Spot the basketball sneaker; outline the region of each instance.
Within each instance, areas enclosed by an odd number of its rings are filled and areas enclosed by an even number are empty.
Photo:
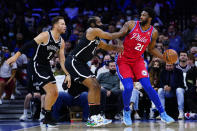
[[[28,120],[28,116],[25,114],[24,114],[18,119],[21,121],[27,121]]]
[[[123,123],[127,126],[128,126],[132,125],[131,114],[131,110],[127,111],[123,110]]]
[[[102,117],[99,113],[98,115],[94,115],[89,118],[88,119],[87,124],[86,122],[86,126],[95,127],[96,127],[104,125],[109,124],[113,121],[108,119],[106,119],[103,115]]]
[[[166,112],[164,112],[160,114],[161,118],[162,121],[168,124],[175,122],[175,120],[171,117],[169,115],[168,116]]]
[[[46,112],[45,117],[43,121],[43,125],[45,125],[45,127],[49,127],[53,128],[57,126],[56,122],[52,117],[51,112]]]

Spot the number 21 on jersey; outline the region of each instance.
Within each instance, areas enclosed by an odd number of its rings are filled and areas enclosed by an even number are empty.
[[[142,50],[144,46],[145,45],[143,45],[139,43],[138,42],[134,49],[139,51],[143,51]]]

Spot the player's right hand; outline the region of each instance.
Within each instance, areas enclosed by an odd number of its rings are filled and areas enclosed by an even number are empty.
[[[12,65],[15,61],[16,63],[17,58],[14,56],[10,57],[6,62],[8,65]]]

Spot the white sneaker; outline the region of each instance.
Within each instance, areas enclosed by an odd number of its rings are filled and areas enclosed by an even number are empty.
[[[104,117],[99,114],[98,115],[94,115],[89,118],[86,124],[86,126],[95,127],[96,127],[108,124],[112,122],[112,120],[105,119]]]
[[[179,111],[179,114],[178,119],[184,119],[184,112],[183,111]]]
[[[41,113],[43,112],[40,112],[40,116],[39,121],[42,121],[44,118],[45,116]]]
[[[117,120],[122,120],[123,116],[119,113],[117,114],[113,117]]]
[[[28,118],[28,116],[24,114],[20,117],[20,121],[26,121]]]
[[[13,100],[15,99],[15,96],[12,94],[10,99]]]
[[[0,105],[3,104],[1,98],[0,100]]]
[[[134,116],[135,119],[137,120],[141,119],[138,113],[135,113]]]

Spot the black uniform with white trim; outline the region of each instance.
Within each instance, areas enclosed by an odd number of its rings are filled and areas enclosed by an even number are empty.
[[[30,78],[35,86],[36,83],[36,86],[40,88],[40,90],[44,90],[41,88],[48,83],[50,82],[52,83],[56,83],[56,81],[53,74],[52,69],[51,71],[50,61],[54,56],[57,51],[59,51],[61,44],[62,40],[61,36],[57,42],[56,42],[52,35],[51,31],[48,31],[49,35],[49,38],[47,44],[43,44],[43,43],[37,45],[36,51],[35,53],[32,61],[33,61],[30,68],[31,68],[32,72],[31,72],[29,80]]]
[[[95,54],[96,49],[98,45],[100,42],[100,38],[96,37],[96,39],[91,41],[86,38],[86,33],[80,40],[79,42],[73,50],[74,51],[71,51],[66,60],[65,65],[66,68],[71,76],[75,81],[82,82],[84,79],[92,77],[96,77],[95,76],[90,70],[89,66],[87,64],[88,61],[92,59]]]

